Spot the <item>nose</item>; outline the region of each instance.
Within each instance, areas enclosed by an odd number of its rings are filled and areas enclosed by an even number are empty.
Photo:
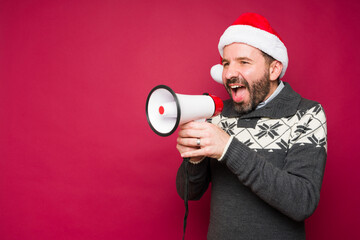
[[[238,70],[233,64],[229,64],[228,66],[224,67],[223,74],[223,78],[228,79],[230,79],[234,77],[239,77],[239,73],[240,74]]]

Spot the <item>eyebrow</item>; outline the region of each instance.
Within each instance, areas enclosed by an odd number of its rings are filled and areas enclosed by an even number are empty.
[[[244,61],[245,60],[246,61],[253,62],[253,60],[247,57],[239,57],[234,60],[239,61]],[[228,62],[230,61],[224,58],[222,60],[222,65],[224,62]]]

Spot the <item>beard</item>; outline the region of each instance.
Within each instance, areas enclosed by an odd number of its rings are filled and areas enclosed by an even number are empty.
[[[270,91],[270,83],[269,76],[270,75],[265,72],[263,76],[259,79],[256,82],[255,80],[251,86],[246,79],[242,78],[234,77],[230,79],[227,80],[226,83],[225,87],[233,101],[234,110],[238,113],[242,115],[243,115],[252,111],[257,107],[259,103],[263,102]],[[243,102],[235,102],[232,96],[232,90],[229,85],[230,84],[235,84],[233,83],[243,84],[246,88],[246,89],[249,93],[249,101],[247,102],[241,101]]]

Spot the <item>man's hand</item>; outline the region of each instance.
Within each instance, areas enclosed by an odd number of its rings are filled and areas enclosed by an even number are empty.
[[[219,159],[222,155],[230,136],[220,128],[210,123],[206,122],[190,122],[180,126],[177,142],[177,148],[183,158],[190,157],[192,161],[199,161],[203,156]]]

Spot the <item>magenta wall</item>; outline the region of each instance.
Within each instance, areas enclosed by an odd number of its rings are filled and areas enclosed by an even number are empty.
[[[308,239],[359,239],[360,193],[360,155],[357,150],[360,133],[358,125],[359,111],[359,14],[360,8],[359,1],[323,1],[297,0],[287,4],[283,1],[248,0],[238,1],[175,1],[157,0],[151,1],[85,0],[79,1],[49,0],[1,0],[0,5],[0,240],[17,239],[25,240],[66,239],[181,239],[184,207],[175,190],[175,178],[177,169],[182,160],[175,148],[176,135],[165,138],[154,135],[147,123],[145,113],[145,102],[150,89],[159,84],[166,84],[179,93],[190,94],[212,93],[227,99],[224,88],[210,79],[209,68],[218,61],[217,42],[222,33],[242,12],[253,11],[262,14],[270,20],[285,42],[289,52],[290,64],[284,79],[305,97],[321,102],[327,112],[329,145],[328,158],[320,203],[316,213],[306,221]],[[209,214],[209,191],[204,198],[190,204],[187,233],[188,239],[205,239]]]

